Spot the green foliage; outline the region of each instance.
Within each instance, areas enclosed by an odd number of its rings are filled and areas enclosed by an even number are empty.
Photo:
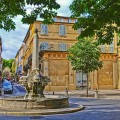
[[[71,47],[68,51],[69,52],[68,59],[70,60],[74,70],[81,71],[81,70],[85,73],[92,72],[92,71],[100,69],[102,66],[102,61],[99,60],[100,54],[100,50],[97,42],[95,41],[96,42],[92,42],[90,38],[85,38],[83,39],[79,39],[77,43]]]
[[[13,21],[13,17],[14,18],[19,15],[22,15],[22,22],[26,24],[30,24],[34,22],[37,18],[38,17],[40,17],[44,19],[44,23],[49,24],[53,23],[53,17],[55,17],[57,13],[54,11],[56,10],[60,7],[59,4],[57,4],[55,0],[1,0],[0,3],[0,29],[3,29],[7,31],[14,30],[15,28],[15,22]],[[28,7],[32,7],[31,6],[35,8],[33,9],[32,10],[30,14],[27,13],[27,11]],[[25,6],[28,5],[30,6]]]
[[[12,59],[8,59],[10,60],[3,59],[3,69],[7,67],[10,67],[8,68],[12,69],[12,64],[14,60]]]
[[[71,17],[74,18],[78,18],[78,22],[74,24],[73,28],[76,30],[80,28],[83,28],[83,30],[79,37],[80,38],[96,35],[96,37],[99,42],[99,43],[103,44],[108,43],[106,44],[111,44],[113,40],[113,36],[114,32],[120,33],[120,29],[117,27],[120,27],[120,16],[119,18],[120,12],[120,0],[73,0],[73,2],[70,6],[71,13],[72,13]]]

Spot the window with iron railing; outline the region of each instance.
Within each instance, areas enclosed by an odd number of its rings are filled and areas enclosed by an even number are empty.
[[[44,42],[40,44],[40,50],[48,50],[49,48],[49,46],[48,42]]]
[[[114,53],[114,44],[113,43],[110,45],[100,45],[101,54],[102,53]]]
[[[60,51],[67,51],[67,44],[63,43],[59,43],[58,47]]]

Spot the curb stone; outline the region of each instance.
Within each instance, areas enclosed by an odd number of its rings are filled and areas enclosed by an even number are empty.
[[[6,111],[2,111],[1,109],[0,113],[1,115],[5,115],[18,116],[32,116],[45,115],[60,114],[72,113],[75,112],[83,110],[85,107],[82,105],[78,105],[78,106],[73,108],[69,108],[55,109],[42,110],[28,111],[23,111],[25,112],[19,111],[21,112],[17,111],[19,112],[13,111],[14,112]]]

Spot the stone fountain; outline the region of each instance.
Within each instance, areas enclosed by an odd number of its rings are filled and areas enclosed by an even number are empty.
[[[17,96],[17,97],[4,98],[4,97],[0,99],[0,108],[4,108],[15,109],[13,108],[22,109],[52,109],[68,107],[69,106],[68,97],[61,97],[53,95],[53,98],[52,96],[48,97],[45,96],[43,92],[46,85],[48,85],[48,82],[50,82],[50,79],[46,76],[39,75],[38,69],[37,68],[33,70],[30,74],[26,76],[22,76],[20,79],[20,83],[26,87],[26,91],[27,91],[26,95],[22,97]]]
[[[46,76],[44,76],[40,75],[38,71],[39,71],[37,68],[35,69],[30,73],[28,72],[27,78],[26,76],[22,76],[20,79],[21,84],[22,84],[26,87],[27,93],[26,97],[31,98],[29,99],[40,98],[44,98],[45,97],[43,93],[44,90],[46,85],[48,85],[48,82],[50,82],[50,79]]]

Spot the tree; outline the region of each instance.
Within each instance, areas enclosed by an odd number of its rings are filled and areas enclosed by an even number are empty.
[[[69,49],[68,52],[69,53],[68,56],[68,60],[72,61],[71,62],[72,67],[73,65],[73,70],[80,71],[84,71],[82,72],[87,74],[87,89],[86,94],[88,97],[88,73],[99,69],[102,67],[102,61],[99,60],[100,54],[100,50],[97,42],[95,40],[94,42],[89,38],[86,38],[82,39],[78,39],[78,42]]]
[[[56,10],[60,7],[59,4],[57,4],[55,0],[0,0],[0,29],[3,29],[7,31],[14,30],[15,28],[15,22],[13,21],[13,17],[14,18],[19,15],[22,15],[22,22],[25,23],[30,24],[34,22],[37,18],[38,17],[43,18],[44,20],[43,24],[44,23],[50,24],[53,23],[53,17],[57,15],[58,14],[54,11]],[[29,14],[27,12],[28,7],[33,7],[33,8]]]
[[[83,28],[83,30],[79,36],[79,38],[88,37],[88,36],[90,37],[96,35],[96,37],[99,42],[99,43],[106,44],[104,43],[111,44],[113,40],[114,32],[119,33],[120,33],[120,28],[119,30],[120,24],[120,4],[120,0],[73,0],[73,3],[70,5],[71,15],[72,13],[71,17],[76,18],[78,18],[78,22],[75,23],[73,27],[76,30],[80,28]]]
[[[12,62],[12,65],[11,70],[14,75],[15,73],[16,64],[14,63],[16,63],[14,59]]]
[[[12,59],[8,59],[10,60],[3,59],[3,69],[7,67],[11,69],[12,71],[12,64],[14,60]]]

